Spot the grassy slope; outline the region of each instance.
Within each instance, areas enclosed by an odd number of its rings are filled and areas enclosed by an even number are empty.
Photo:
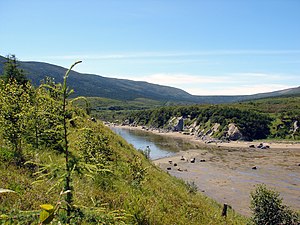
[[[114,159],[110,164],[109,168],[113,173],[109,175],[98,175],[91,179],[82,175],[74,177],[75,200],[75,204],[84,207],[104,207],[106,214],[112,213],[113,210],[123,210],[130,215],[124,221],[128,224],[241,224],[245,224],[246,220],[233,212],[229,212],[229,216],[225,219],[220,216],[222,210],[220,205],[200,193],[190,193],[186,185],[181,181],[162,171],[153,165],[131,146],[118,136],[101,124],[88,122],[90,127],[96,132],[101,132],[102,135],[109,140],[109,145],[114,154]],[[0,187],[15,190],[19,195],[10,194],[0,195],[0,213],[8,213],[11,209],[28,210],[38,210],[40,204],[47,203],[55,204],[59,192],[59,188],[55,189],[46,195],[47,190],[55,183],[55,179],[47,183],[31,184],[35,179],[28,168],[18,168],[8,163],[10,157],[8,151],[1,151]],[[64,160],[61,155],[44,150],[34,156],[42,162],[49,163],[53,162],[57,165],[63,164]],[[137,164],[142,168],[147,168],[145,178],[140,185],[134,185],[132,177],[132,165]],[[70,137],[71,143],[73,143],[73,152],[76,148],[76,141],[80,137],[80,133],[73,133]]]
[[[239,103],[234,103],[229,105],[234,106],[243,109],[249,109],[265,113],[273,113],[294,112],[299,112],[300,110],[300,97],[299,95],[296,95],[292,96],[288,96],[278,97],[266,98],[257,100],[247,101]]]

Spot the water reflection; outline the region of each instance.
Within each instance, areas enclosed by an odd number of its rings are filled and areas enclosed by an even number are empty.
[[[186,150],[197,147],[187,141],[180,138],[172,138],[159,135],[144,131],[134,129],[130,129],[117,127],[110,128],[117,134],[123,137],[127,142],[131,144],[137,149],[145,150],[149,146],[151,151],[150,154],[150,158],[154,160],[155,159],[161,158],[173,155],[177,152],[182,150]]]

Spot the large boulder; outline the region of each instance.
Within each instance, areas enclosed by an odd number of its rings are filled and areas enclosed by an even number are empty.
[[[168,128],[173,131],[183,131],[184,127],[184,121],[183,117],[174,117],[170,119],[168,123]]]
[[[175,127],[174,128],[175,131],[183,131],[184,125],[184,121],[182,117],[178,120],[178,121]]]
[[[292,130],[292,136],[294,136],[298,134],[299,136],[299,131],[298,133],[299,129],[299,126],[298,121],[295,121],[293,124],[293,126],[291,130]]]
[[[243,135],[242,134],[239,130],[237,126],[233,123],[230,123],[228,126],[228,130],[226,136],[229,140],[235,141],[238,140],[243,139]]]
[[[293,133],[296,133],[299,128],[298,123],[298,121],[295,121],[293,124]]]

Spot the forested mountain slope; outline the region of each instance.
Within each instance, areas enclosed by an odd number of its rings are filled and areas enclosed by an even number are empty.
[[[288,97],[274,97],[237,103],[214,105],[171,106],[145,110],[139,110],[114,114],[110,118],[111,122],[114,118],[129,124],[153,127],[154,128],[170,130],[178,130],[179,120],[183,120],[180,131],[197,136],[205,140],[219,139],[226,140],[247,140],[271,138],[296,140],[300,140],[300,97],[294,96]],[[101,115],[99,111],[97,115]]]
[[[166,103],[170,102],[183,104],[202,103],[211,103],[215,104],[241,101],[261,98],[266,97],[294,94],[300,94],[300,87],[272,92],[245,96],[240,95],[232,96],[194,96],[180,89],[176,88],[143,82],[122,79],[110,78],[92,74],[83,74],[73,71],[72,70],[68,85],[75,90],[75,96],[101,97],[120,100],[134,100],[138,98],[142,98],[155,100]],[[55,82],[62,82],[62,78],[60,75],[66,72],[65,68],[47,63],[39,62],[25,62],[19,61],[20,67],[26,71],[27,76],[35,85],[39,85],[41,80],[42,80],[47,76],[55,78]],[[6,60],[4,57],[0,56],[0,75],[3,70],[3,65]]]

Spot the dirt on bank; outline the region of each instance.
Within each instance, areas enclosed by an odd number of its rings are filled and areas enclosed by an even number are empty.
[[[285,204],[296,210],[300,210],[300,143],[281,143],[269,142],[263,144],[271,147],[266,149],[254,148],[249,148],[250,145],[258,146],[261,142],[237,142],[204,144],[201,140],[196,140],[195,137],[178,133],[161,133],[158,131],[150,131],[158,134],[168,136],[171,138],[182,138],[196,143],[203,147],[186,151],[182,151],[170,157],[154,160],[155,164],[172,175],[182,179],[188,182],[194,182],[197,186],[199,191],[221,203],[227,203],[235,210],[240,213],[247,216],[251,215],[250,207],[250,192],[254,190],[256,184],[266,184],[268,188],[272,188],[279,192]],[[129,129],[142,129],[138,127]],[[195,158],[195,163],[190,161]]]
[[[250,204],[250,192],[255,189],[255,185],[264,183],[270,188],[274,188],[280,193],[284,200],[284,203],[299,211],[300,209],[300,165],[300,153],[299,149],[270,149],[266,150],[250,149],[222,149],[213,150],[191,150],[178,153],[174,156],[166,158],[155,160],[155,164],[171,174],[188,182],[194,182],[197,186],[199,191],[221,203],[226,203],[232,206],[233,209],[242,214],[248,216],[252,213],[249,208]],[[195,163],[190,161],[195,158]]]

